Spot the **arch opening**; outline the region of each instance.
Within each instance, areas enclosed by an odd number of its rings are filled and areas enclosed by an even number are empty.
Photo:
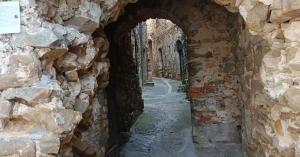
[[[111,152],[127,139],[129,129],[143,111],[143,103],[148,100],[143,97],[141,86],[148,83],[155,74],[166,77],[184,77],[169,73],[168,62],[165,52],[173,51],[180,56],[182,49],[176,50],[176,43],[161,48],[161,53],[157,58],[162,58],[161,69],[149,64],[137,65],[138,62],[153,62],[155,57],[148,52],[158,51],[152,39],[152,50],[142,47],[132,47],[132,44],[141,45],[140,39],[131,40],[132,36],[138,37],[144,31],[137,31],[131,35],[130,31],[143,21],[150,18],[168,19],[180,27],[186,35],[186,48],[187,64],[182,64],[180,75],[186,65],[188,70],[186,73],[188,94],[191,103],[192,127],[192,136],[196,146],[203,156],[234,156],[232,150],[239,150],[244,147],[249,157],[298,157],[300,152],[299,131],[300,68],[299,12],[300,6],[299,0],[187,0],[182,1],[166,0],[76,0],[28,1],[24,0],[14,4],[20,11],[21,33],[0,34],[0,134],[1,156],[100,156],[111,155]],[[170,114],[171,117],[178,118],[179,114]],[[2,6],[11,2],[0,2]],[[111,46],[108,59],[109,41]],[[136,51],[141,53],[130,53]]]
[[[178,25],[186,35],[183,39],[181,43],[178,42],[164,48],[168,51],[172,47],[178,56],[178,61],[182,62],[178,68],[180,72],[176,77],[185,81],[188,77],[187,85],[188,93],[192,106],[191,111],[193,123],[193,130],[192,135],[195,143],[200,143],[196,147],[204,156],[215,150],[216,146],[227,147],[218,153],[228,152],[231,148],[241,151],[230,152],[242,156],[242,134],[241,129],[242,121],[241,108],[243,105],[239,98],[238,89],[240,89],[239,76],[235,51],[237,44],[237,32],[241,20],[239,16],[230,13],[223,8],[209,1],[202,1],[190,0],[180,3],[167,0],[163,1],[152,1],[150,2],[142,0],[134,4],[129,4],[125,9],[124,15],[119,18],[119,20],[106,27],[106,31],[111,45],[110,55],[111,65],[111,76],[108,94],[114,96],[109,103],[110,107],[115,105],[124,109],[119,109],[119,122],[109,122],[113,124],[123,123],[118,125],[119,129],[117,132],[128,132],[131,127],[143,110],[142,91],[140,87],[141,83],[135,84],[141,81],[136,77],[137,71],[133,72],[132,68],[127,66],[134,63],[130,61],[132,49],[130,46],[132,34],[127,34],[138,24],[150,18],[157,18],[168,19]],[[153,70],[153,75],[161,74],[159,76],[166,77],[166,60],[163,54],[165,49],[162,47],[152,48],[152,51],[158,51],[158,56],[160,68]],[[119,99],[116,93],[123,92],[127,99],[117,102],[112,102]],[[207,144],[212,146],[208,148],[203,146]],[[126,91],[136,91],[131,92],[127,95]],[[148,39],[144,41],[148,46]],[[128,123],[124,126],[124,121]],[[186,45],[186,49],[182,45]]]

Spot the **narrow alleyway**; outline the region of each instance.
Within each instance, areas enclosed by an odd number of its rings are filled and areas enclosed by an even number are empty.
[[[145,104],[145,108],[143,113],[132,127],[131,132],[132,133],[128,143],[123,148],[121,152],[121,157],[246,157],[241,147],[241,144],[227,143],[221,143],[217,145],[213,145],[208,141],[203,140],[202,142],[194,145],[192,141],[192,133],[190,105],[186,98],[185,93],[178,92],[178,88],[181,82],[173,80],[161,78],[156,78],[152,81],[156,82],[154,87],[145,87],[143,92]],[[217,140],[221,138],[227,138],[227,134],[221,131],[225,130],[217,127],[210,127],[211,133],[203,133],[210,136],[203,139],[208,138],[212,140]],[[223,135],[223,137],[217,136],[218,135]]]
[[[189,103],[185,98],[185,93],[181,93],[177,92],[178,87],[181,83],[178,81],[156,78],[154,79],[155,85],[154,87],[144,87],[144,94],[145,106],[144,113],[139,118],[132,128],[132,135],[128,143],[124,147],[121,153],[123,157],[196,157],[192,140],[190,107]]]

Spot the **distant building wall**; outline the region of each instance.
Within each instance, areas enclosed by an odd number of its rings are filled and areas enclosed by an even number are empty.
[[[157,77],[162,77],[180,80],[184,80],[187,79],[187,62],[186,42],[186,38],[182,30],[177,26],[168,20],[158,19],[150,19],[146,21],[148,28],[148,37],[150,41],[151,39],[152,45],[152,53],[153,63],[152,67],[153,75]]]
[[[148,41],[147,30],[147,26],[145,22],[141,22],[143,23],[139,23],[131,32],[131,40],[133,55],[135,61],[137,65],[137,72],[139,76],[140,81],[140,85],[143,86],[146,82],[148,79]]]

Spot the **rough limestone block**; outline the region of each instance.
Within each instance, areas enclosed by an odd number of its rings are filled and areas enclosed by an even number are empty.
[[[81,93],[76,100],[76,102],[74,106],[75,111],[80,111],[78,112],[85,113],[87,111],[89,104],[89,96],[87,94],[83,93]]]
[[[96,56],[98,52],[96,48],[95,49],[93,41],[89,41],[87,45],[87,47],[83,53],[85,54],[83,55],[82,55],[77,58],[77,62],[79,63],[82,68],[88,68],[90,67],[92,62]]]
[[[247,2],[250,0],[246,0],[240,5],[239,9],[241,14],[250,30],[256,32],[258,32],[262,31],[263,23],[267,20],[269,9],[270,8],[262,3]]]
[[[290,157],[294,156],[294,143],[293,139],[289,136],[275,136],[277,137],[273,138],[273,144],[278,150],[281,154],[285,154],[286,157]]]
[[[5,128],[7,121],[7,119],[0,119],[0,130],[3,130]]]
[[[79,7],[79,10],[80,14],[74,16],[74,17],[64,23],[68,26],[73,27],[81,31],[82,32],[86,32],[91,33],[95,31],[99,26],[100,20],[100,18],[102,14],[102,9],[101,9],[99,4],[93,2],[83,1],[82,2]]]
[[[66,0],[68,6],[72,8],[79,8],[80,2],[80,0]]]
[[[38,140],[36,143],[37,150],[37,154],[39,154],[43,156],[51,154],[58,154],[58,153],[60,146],[60,141],[58,137],[51,135],[53,136],[45,136],[41,138],[43,139]]]
[[[51,29],[47,28],[34,28],[22,33],[14,35],[14,41],[16,46],[21,47],[27,46],[38,47],[51,47],[55,42],[59,40],[59,39]]]
[[[76,69],[73,70],[65,72],[66,76],[68,81],[75,82],[79,80],[78,74]]]
[[[282,23],[289,20],[290,18],[291,17],[285,16],[283,15],[283,11],[281,10],[272,10],[271,12],[270,21],[273,23]]]
[[[97,83],[97,79],[92,75],[82,75],[84,76],[80,77],[81,87],[82,85],[82,91],[80,91],[89,95],[93,95],[94,94],[94,90],[96,89],[98,85]]]
[[[0,156],[3,157],[11,157],[15,156],[22,157],[34,157],[36,156],[35,143],[32,141],[28,139],[11,139],[7,138],[9,139],[0,139],[0,149],[1,147]]]
[[[296,51],[292,60],[291,59],[289,63],[288,63],[290,70],[292,70],[294,72],[298,72],[299,74],[300,70],[300,51],[299,51],[300,49],[296,49],[293,51]]]
[[[12,105],[9,101],[1,99],[0,100],[0,119],[5,119],[10,117],[10,114],[12,109]]]
[[[41,53],[40,56],[41,58],[46,60],[49,61],[53,61],[61,57],[68,52],[68,48],[53,48],[48,51],[43,51],[42,55]]]
[[[271,5],[274,0],[257,0],[260,2],[266,5]]]
[[[98,76],[101,74],[108,73],[110,65],[110,63],[108,62],[98,62],[97,61],[96,66],[97,71],[95,75]]]
[[[26,101],[27,104],[35,104],[48,101],[53,91],[61,91],[61,89],[57,81],[49,79],[51,78],[47,76],[42,76],[41,80],[37,83],[31,86],[32,87],[15,88],[11,88],[4,91],[3,90],[2,97],[8,100],[14,99],[18,99]]]
[[[31,54],[27,53],[29,54],[17,54],[10,56],[8,66],[9,64],[9,68],[4,74],[0,74],[0,90],[3,90],[9,88],[13,88],[25,86],[29,86],[35,83],[39,80],[40,67],[40,63],[38,59],[35,55]]]
[[[27,105],[17,103],[14,107],[13,113],[13,117],[17,117],[16,118],[20,117],[24,119],[35,123],[44,125],[47,129],[48,131],[60,134],[64,132],[69,132],[73,130],[80,121],[82,118],[81,113],[76,111],[58,108],[52,109],[51,106],[47,108],[45,107],[36,107],[34,108],[26,106]]]
[[[286,16],[293,18],[295,18],[300,16],[300,0],[282,0],[282,7],[283,15]]]
[[[300,41],[300,28],[299,30],[300,26],[300,21],[296,21],[289,23],[285,24],[281,24],[282,28],[286,41],[292,42],[293,41]]]
[[[78,123],[81,121],[82,117],[81,113],[72,110],[62,109],[57,109],[56,112],[54,112],[52,113],[52,117],[56,126],[53,129],[52,127],[53,131],[60,133],[66,132],[70,132],[70,131],[74,130]],[[52,120],[48,120],[50,121],[49,125],[50,124]],[[56,128],[58,129],[55,129]]]
[[[286,104],[294,110],[299,111],[300,111],[300,89],[298,88],[292,87],[290,88],[286,91],[284,95],[288,103]]]
[[[76,69],[78,66],[78,62],[75,60],[79,57],[76,54],[72,53],[67,53],[66,55],[62,57],[57,60],[55,66],[56,64],[56,67],[64,71],[68,71]]]
[[[300,140],[298,140],[295,146],[295,156],[300,156]]]
[[[73,46],[76,46],[87,43],[90,38],[91,37],[83,33],[80,33],[77,29],[69,27],[67,27],[67,31],[66,38],[69,43]]]

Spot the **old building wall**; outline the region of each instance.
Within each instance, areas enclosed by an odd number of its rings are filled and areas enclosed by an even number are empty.
[[[133,56],[137,65],[137,70],[139,77],[140,81],[140,85],[141,87],[147,82],[148,78],[148,54],[148,35],[147,30],[148,32],[147,25],[145,22],[141,22],[143,23],[139,23],[131,32],[131,38],[133,50]]]
[[[243,112],[243,140],[248,151],[248,156],[259,157],[275,156],[282,157],[295,157],[299,156],[299,135],[296,130],[299,130],[297,123],[299,116],[297,107],[299,103],[297,103],[299,94],[298,90],[299,86],[298,82],[299,78],[297,66],[298,65],[299,41],[296,36],[299,36],[299,27],[298,26],[300,3],[299,1],[284,0],[274,1],[223,1],[216,0],[216,2],[226,7],[231,11],[239,11],[243,18],[245,25],[241,24],[241,30],[238,34],[239,43],[236,54],[237,58],[241,61],[238,66],[242,74],[241,77],[241,99],[244,103]]]
[[[139,64],[137,63],[133,53],[133,49],[132,40],[140,41],[140,38],[131,38],[131,34],[129,30],[123,38],[118,38],[117,41],[123,44],[114,43],[115,38],[109,38],[112,47],[110,49],[109,54],[109,58],[111,63],[109,84],[108,88],[108,103],[110,128],[110,138],[109,147],[116,148],[126,140],[126,134],[129,132],[130,128],[137,118],[143,111],[143,104],[141,87],[139,75]],[[142,56],[138,52],[137,55]]]
[[[119,145],[121,145],[127,141],[128,135],[130,128],[136,120],[138,116],[142,113],[143,109],[142,91],[141,88],[143,88],[145,82],[146,82],[148,73],[147,68],[148,64],[147,55],[148,42],[147,37],[147,28],[145,23],[140,23],[134,28],[130,31],[126,32],[122,38],[117,38],[117,39],[112,36],[108,37],[111,43],[111,47],[109,53],[109,58],[111,63],[110,76],[110,83],[108,87],[108,94],[109,114],[110,129],[109,148],[117,148],[114,150],[110,150],[113,152],[106,154],[109,156],[115,156],[116,151]],[[107,32],[113,31],[108,29]]]
[[[150,19],[146,21],[148,26],[151,27],[148,32],[149,38],[152,42],[153,69],[153,76],[169,78],[173,79],[184,80],[188,77],[181,78],[181,73],[188,75],[187,74],[187,58],[185,49],[186,45],[184,47],[185,41],[186,43],[186,38],[183,32],[179,27],[168,20],[160,19]],[[178,49],[178,42],[181,44],[183,49],[181,50]],[[182,58],[180,58],[180,53],[182,53]],[[183,69],[185,70],[182,72],[180,71]]]
[[[45,1],[23,0],[19,2],[21,9],[21,33],[0,35],[0,79],[0,116],[0,145],[1,149],[0,156],[24,156],[28,157],[39,156],[73,156],[104,156],[106,151],[108,135],[107,102],[105,88],[108,84],[110,63],[106,56],[109,48],[107,39],[101,27],[116,19],[122,9],[129,1],[64,1]]]
[[[268,144],[273,143],[270,136],[266,135],[269,134],[263,128],[269,124],[270,120],[268,117],[269,112],[266,110],[272,101],[264,92],[263,85],[261,79],[259,75],[260,69],[263,65],[261,58],[269,51],[269,47],[265,40],[258,36],[251,36],[249,32],[246,30],[245,26],[241,25],[241,29],[238,35],[239,43],[237,49],[236,56],[239,60],[239,63],[237,64],[238,70],[242,75],[240,75],[241,79],[240,79],[242,87],[240,90],[240,99],[243,103],[242,114],[243,112],[242,124],[243,122],[243,130],[242,134],[244,143],[246,148],[249,153],[249,156],[262,157],[268,156],[265,154],[274,155],[279,155],[273,151],[275,151],[274,147]],[[294,155],[288,154],[292,157]]]
[[[123,40],[119,30],[128,31],[138,23],[149,18],[163,18],[171,20],[183,29],[188,38],[188,47],[190,83],[190,93],[193,105],[194,133],[196,141],[213,142],[235,141],[239,138],[236,133],[242,124],[243,145],[247,148],[249,156],[258,157],[276,156],[281,157],[299,157],[299,41],[299,0],[214,0],[218,4],[226,7],[229,11],[239,13],[243,18],[245,26],[236,27],[239,20],[230,13],[206,0],[187,0],[179,2],[167,0],[151,1],[140,0],[137,4],[129,5],[117,24],[118,28],[114,35]],[[21,33],[0,35],[0,93],[1,97],[0,122],[0,141],[1,149],[0,156],[22,155],[27,156],[55,156],[59,153],[63,156],[70,156],[74,153],[78,156],[103,156],[106,150],[108,134],[108,115],[115,118],[119,116],[107,108],[105,88],[108,84],[110,63],[107,58],[108,42],[102,29],[110,22],[117,20],[123,9],[128,3],[134,1],[112,0],[72,1],[68,0],[54,1],[47,1],[21,0]],[[228,134],[234,133],[233,138],[227,139],[217,136],[212,137],[213,129],[221,130],[230,125]],[[138,78],[134,77],[123,81],[129,86],[124,89],[134,88],[130,91],[139,92],[137,83],[128,84],[128,82],[138,82]],[[123,64],[112,62],[112,66],[124,65],[132,60],[125,55]],[[130,100],[141,100],[137,95]],[[135,68],[129,64],[126,68]],[[240,35],[235,39],[238,31]]]

